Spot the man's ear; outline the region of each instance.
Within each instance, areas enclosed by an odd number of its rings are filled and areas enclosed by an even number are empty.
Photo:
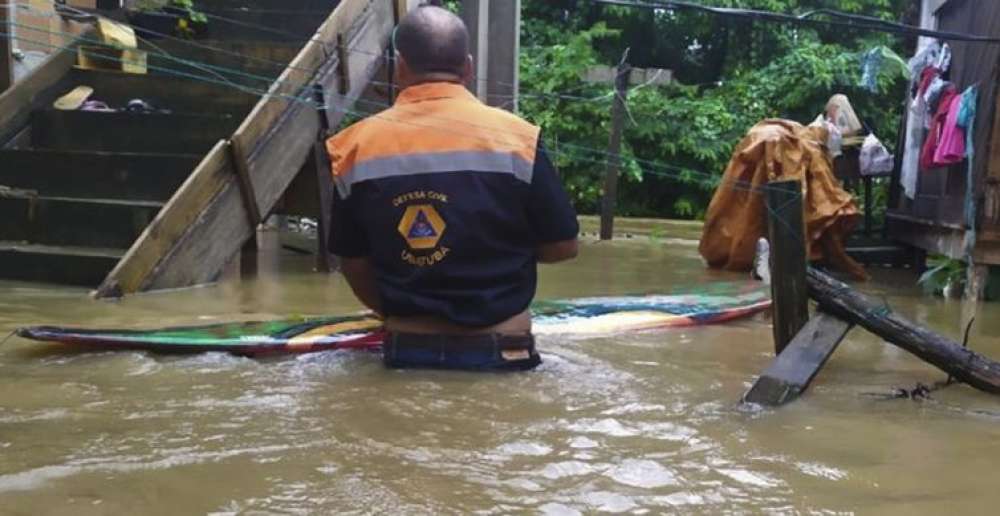
[[[473,56],[470,54],[466,56],[465,63],[463,67],[462,80],[463,82],[468,84],[475,79],[475,64]]]
[[[408,64],[400,52],[396,51],[395,54],[395,71],[398,83],[404,84],[412,75],[412,72]]]

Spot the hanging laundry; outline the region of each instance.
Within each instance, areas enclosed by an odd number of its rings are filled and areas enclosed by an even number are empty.
[[[964,91],[961,97],[961,103],[957,120],[958,124],[964,131],[966,135],[966,155],[971,161],[974,156],[974,128],[976,117],[978,98],[978,88],[975,86],[971,86]]]
[[[862,77],[860,81],[860,86],[865,89],[874,94],[878,92],[877,84],[877,80],[883,64],[884,57],[877,47],[868,51],[862,58]]]
[[[974,131],[976,119],[978,99],[978,89],[975,85],[965,89],[961,97],[957,124],[963,128],[966,136],[966,151],[967,163],[965,216],[967,228],[964,238],[963,246],[968,264],[973,266],[973,253],[977,235],[977,215],[974,164],[975,164]]]
[[[936,112],[938,105],[938,101],[943,90],[952,83],[944,80],[938,75],[932,79],[923,95],[926,106],[931,112]],[[929,68],[929,70],[937,70],[933,68]]]
[[[952,57],[951,49],[948,43],[943,43],[937,58],[933,66],[942,72],[942,74],[947,73],[950,69]]]
[[[938,107],[931,122],[930,131],[923,146],[920,156],[920,170],[929,170],[935,168],[934,161],[934,157],[942,138],[943,131],[950,109],[952,102],[958,95],[954,86],[947,86],[941,94]]]
[[[912,199],[916,196],[922,146],[929,123],[932,118],[929,112],[929,108],[924,100],[924,94],[934,78],[940,75],[939,71],[933,65],[941,61],[940,57],[942,46],[938,41],[934,40],[921,48],[908,62],[909,71],[911,76],[911,85],[910,89],[912,101],[908,115],[907,132],[901,165],[900,182],[906,197]],[[950,56],[947,60],[950,65]]]
[[[898,71],[900,75],[909,80],[911,77],[910,70],[907,63],[897,54],[889,48],[885,46],[877,46],[866,52],[862,59],[862,76],[859,85],[873,94],[878,92],[877,82],[879,77],[883,72],[888,73],[892,73]]]
[[[947,109],[947,114],[938,145],[933,157],[932,166],[937,167],[945,167],[963,162],[966,155],[965,136],[964,130],[958,124],[958,118],[962,103],[962,99],[959,94],[950,101],[950,106],[940,105],[941,110]]]
[[[920,166],[920,158],[922,147],[931,118],[924,94],[932,81],[938,74],[936,69],[928,65],[923,68],[914,78],[915,89],[914,96],[908,115],[907,134],[901,168],[901,173],[900,181],[906,196],[911,199],[915,198]]]
[[[919,84],[922,74],[927,67],[931,66],[938,61],[941,47],[937,41],[934,41],[929,44],[918,51],[916,55],[908,61],[908,65],[911,77]],[[915,89],[912,95],[916,95]]]

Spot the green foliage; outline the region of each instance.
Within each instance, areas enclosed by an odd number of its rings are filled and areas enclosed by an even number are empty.
[[[940,255],[929,257],[926,264],[928,268],[921,276],[918,280],[918,284],[921,285],[926,293],[940,295],[944,291],[946,287],[960,285],[965,281],[966,273],[966,264],[964,261],[952,259],[948,257]]]
[[[134,8],[140,11],[159,11],[163,10],[179,14],[175,28],[177,35],[182,37],[193,38],[197,32],[195,25],[203,25],[208,23],[208,19],[207,15],[197,10],[194,0],[140,0],[135,3]]]
[[[880,76],[876,95],[859,88],[862,55],[873,46],[885,46],[902,55],[910,53],[903,41],[886,35],[854,30],[820,29],[712,16],[687,10],[642,10],[569,0],[524,0],[521,73],[522,95],[520,110],[524,116],[543,127],[546,142],[581,213],[595,212],[600,204],[610,126],[613,85],[583,83],[584,71],[597,64],[615,65],[626,47],[630,48],[629,62],[635,66],[672,69],[678,82],[664,87],[647,86],[631,92],[622,153],[623,167],[619,201],[620,215],[701,218],[733,149],[749,128],[764,118],[780,117],[808,123],[822,112],[829,97],[836,93],[848,94],[858,113],[886,144],[895,143],[906,82],[900,69],[888,67]],[[715,6],[757,8],[792,13],[827,7],[894,20],[905,18],[907,0],[846,0],[832,4],[825,0],[714,0],[704,2]],[[564,93],[589,100],[553,96]]]

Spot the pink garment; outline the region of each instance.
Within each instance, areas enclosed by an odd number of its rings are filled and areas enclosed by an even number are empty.
[[[924,171],[935,168],[934,159],[943,135],[943,129],[949,113],[952,102],[958,95],[954,86],[948,85],[941,94],[937,111],[935,112],[930,125],[930,131],[924,141],[920,157],[920,170]]]
[[[955,97],[951,102],[938,146],[934,154],[933,163],[934,167],[943,167],[963,162],[966,155],[965,136],[964,129],[958,126],[958,118],[962,102],[960,95]]]

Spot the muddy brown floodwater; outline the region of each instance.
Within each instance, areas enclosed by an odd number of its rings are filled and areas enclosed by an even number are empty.
[[[87,354],[12,339],[0,351],[0,514],[144,514],[514,513],[573,514],[605,511],[626,513],[875,512],[886,514],[987,514],[1000,504],[1000,400],[959,385],[936,393],[931,401],[883,401],[870,395],[943,379],[942,374],[860,330],[854,330],[802,400],[777,411],[739,409],[737,400],[772,357],[769,320],[762,316],[728,325],[580,340],[541,339],[545,364],[535,372],[508,376],[384,370],[375,354],[335,352],[289,358],[254,360],[217,354],[173,358],[128,352]],[[92,302],[82,291],[0,283],[0,332],[27,324],[78,324],[101,327],[143,327],[357,311],[342,279],[309,274],[309,257],[284,258],[278,269],[250,282],[135,297],[119,303]],[[610,244],[588,243],[576,263],[543,269],[539,295],[546,298],[656,291],[705,281],[743,278],[703,270],[693,240],[639,238]],[[909,275],[884,275],[865,288],[916,320],[956,337],[965,318],[978,314],[971,344],[981,352],[1000,358],[1000,311],[995,304],[977,307],[920,296]]]

